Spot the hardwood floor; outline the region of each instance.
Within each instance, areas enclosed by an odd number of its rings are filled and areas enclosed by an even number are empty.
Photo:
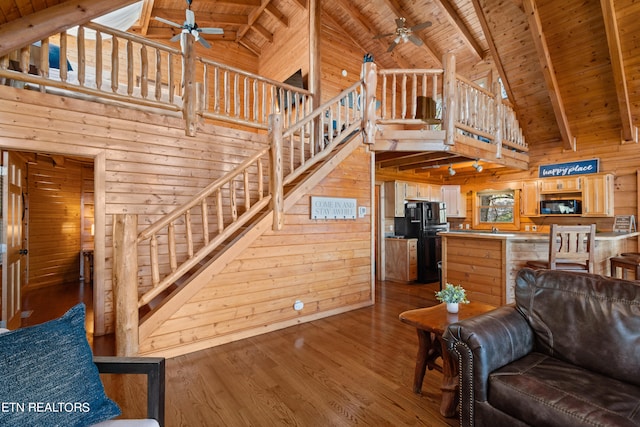
[[[441,373],[434,371],[427,371],[421,396],[411,392],[417,345],[415,329],[398,321],[398,314],[406,310],[435,304],[434,292],[438,289],[438,283],[410,285],[388,281],[377,283],[377,303],[373,306],[167,360],[166,397],[166,426],[277,426],[284,425],[309,426],[459,426],[458,418],[445,419],[439,413]],[[108,395],[118,402],[127,418],[145,416],[146,388],[143,377],[104,375],[103,380]]]

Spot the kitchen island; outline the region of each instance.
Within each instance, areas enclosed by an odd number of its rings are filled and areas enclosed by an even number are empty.
[[[469,299],[497,306],[514,302],[514,287],[516,273],[531,260],[548,260],[549,234],[540,232],[493,232],[468,230],[455,230],[438,233],[442,238],[442,282],[462,285],[468,292]],[[595,274],[610,275],[609,258],[624,252],[638,252],[638,232],[626,233],[602,232],[595,235]]]

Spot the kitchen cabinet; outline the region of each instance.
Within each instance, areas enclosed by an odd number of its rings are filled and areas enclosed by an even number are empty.
[[[538,180],[532,181],[523,181],[522,186],[520,206],[522,216],[531,217],[539,216],[540,198],[540,184]]]
[[[529,217],[546,216],[540,212],[540,201],[547,200],[579,200],[582,205],[582,213],[573,216],[592,217],[614,217],[614,178],[613,174],[600,173],[596,174],[582,175],[578,177],[550,178],[523,181],[520,202],[520,212],[522,216]]]
[[[446,203],[446,213],[447,217],[464,218],[466,217],[466,196],[461,193],[460,185],[443,185],[440,192],[441,196],[440,200]]]
[[[388,181],[384,183],[385,199],[385,216],[388,218],[392,216],[397,217],[405,217],[404,205],[406,200],[415,199],[433,201],[441,201],[440,186],[431,184],[413,182],[399,181]]]
[[[583,177],[582,210],[582,216],[587,217],[614,217],[614,180],[612,174],[595,174]]]
[[[540,192],[544,194],[545,193],[552,193],[575,192],[580,192],[582,188],[582,177],[578,176],[570,176],[572,177],[552,178],[545,178],[540,180]]]
[[[395,280],[408,282],[417,280],[418,273],[417,264],[417,239],[413,238],[411,239],[385,238],[385,278],[388,280]]]
[[[406,194],[406,183],[401,181],[388,181],[384,183],[385,199],[385,217],[404,217],[405,213],[404,210],[404,206]]]

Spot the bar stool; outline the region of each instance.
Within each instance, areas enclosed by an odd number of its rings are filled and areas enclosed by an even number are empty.
[[[620,256],[610,258],[610,262],[611,274],[612,277],[617,277],[617,268],[622,268],[622,279],[627,279],[627,274],[629,270],[633,271],[635,275],[633,280],[640,280],[640,254],[624,253]]]

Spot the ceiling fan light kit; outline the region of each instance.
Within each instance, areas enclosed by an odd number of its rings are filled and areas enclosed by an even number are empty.
[[[201,34],[215,34],[220,35],[224,33],[224,30],[220,28],[200,28],[195,21],[195,15],[191,8],[192,0],[186,0],[188,7],[185,11],[185,22],[181,25],[163,18],[158,17],[154,17],[155,20],[159,21],[171,26],[181,29],[181,32],[170,39],[173,42],[177,41],[181,38],[181,34],[191,34],[194,38],[194,40],[201,43],[204,47],[208,48],[212,47],[205,39],[201,37]]]
[[[406,26],[406,20],[404,17],[396,18],[396,29],[394,33],[380,34],[374,37],[374,39],[384,38],[390,36],[395,36],[391,44],[386,52],[390,52],[401,42],[405,43],[410,41],[416,45],[419,46],[423,45],[423,41],[412,33],[428,27],[433,24],[429,21],[409,27]]]

